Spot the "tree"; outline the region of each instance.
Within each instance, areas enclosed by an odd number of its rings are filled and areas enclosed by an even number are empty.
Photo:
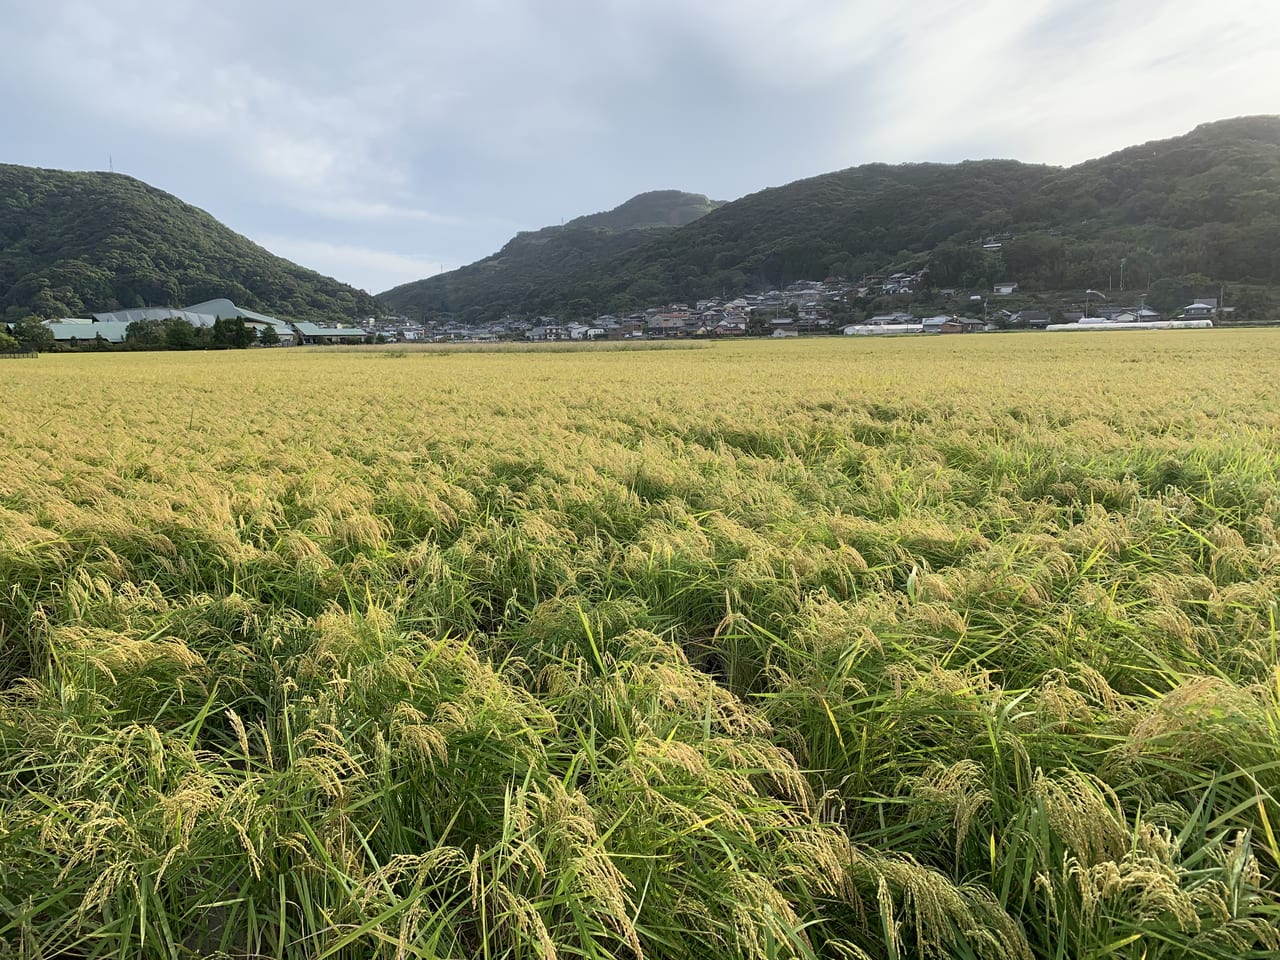
[[[141,348],[160,348],[166,345],[166,325],[164,321],[156,319],[142,319],[130,323],[126,329],[125,338],[129,345]]]
[[[30,314],[52,317],[85,317],[90,312],[151,305],[169,306],[225,296],[246,307],[285,309],[286,303],[299,305],[294,312],[305,319],[335,319],[376,313],[378,305],[371,296],[274,257],[224,227],[203,212],[136,181],[99,173],[71,173],[0,164],[0,313],[8,323]]]
[[[223,348],[229,346],[231,342],[231,335],[228,325],[230,321],[225,321],[220,317],[216,317],[208,333],[209,341],[212,346],[219,348]]]
[[[1186,276],[1162,278],[1153,282],[1146,299],[1149,306],[1162,313],[1173,313],[1191,302],[1194,297],[1202,295],[1204,290],[1212,287],[1212,281],[1206,276],[1199,274],[1191,274]]]
[[[255,335],[253,329],[247,326],[240,317],[226,320],[227,341],[233,348],[244,349],[252,343]]]
[[[13,337],[21,344],[33,348],[38,351],[47,351],[53,348],[55,340],[52,330],[42,322],[40,318],[35,316],[26,316],[12,326]]]
[[[189,321],[179,318],[174,318],[168,322],[165,334],[165,343],[171,349],[180,350],[193,349],[197,344],[197,340],[195,328]]]
[[[1257,321],[1268,319],[1274,311],[1274,304],[1270,297],[1259,288],[1246,288],[1237,292],[1229,293],[1227,299],[1230,306],[1234,307],[1234,315],[1236,319]]]
[[[6,332],[2,325],[0,327],[0,353],[15,353],[19,351],[21,345],[16,339]]]
[[[262,326],[259,336],[259,343],[263,346],[279,346],[281,342],[279,335],[274,327],[270,325]]]

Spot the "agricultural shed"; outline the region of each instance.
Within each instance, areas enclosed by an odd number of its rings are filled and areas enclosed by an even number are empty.
[[[1046,329],[1052,332],[1088,332],[1107,331],[1207,329],[1214,326],[1212,320],[1206,317],[1181,320],[1164,320],[1123,323],[1110,322],[1084,321],[1056,324],[1050,324]]]
[[[357,328],[323,327],[311,322],[299,321],[293,325],[301,337],[303,343],[312,344],[325,344],[363,342],[368,335],[367,331]]]
[[[249,326],[260,331],[268,327],[274,329],[282,345],[293,345],[297,340],[298,335],[291,324],[273,317],[240,307],[226,298],[218,298],[187,307],[188,311],[221,319],[239,319]]]
[[[290,345],[298,341],[298,334],[288,322],[238,306],[226,298],[217,298],[183,308],[159,307],[134,308],[94,314],[92,319],[98,323],[123,323],[126,328],[129,323],[141,320],[184,320],[196,327],[212,327],[217,320],[240,319],[247,325],[260,330],[267,327],[274,329],[282,344]]]
[[[161,320],[182,319],[197,327],[205,327],[212,326],[216,316],[191,310],[167,307],[141,307],[93,314],[93,321],[100,323],[122,323],[127,327],[130,323],[143,320]]]
[[[970,333],[983,332],[988,328],[984,321],[972,318],[962,317],[951,317],[941,325],[940,332],[944,334],[959,333]]]
[[[128,323],[119,321],[104,321],[76,318],[46,321],[45,325],[52,332],[55,342],[62,343],[93,341],[99,337],[110,343],[117,344],[124,342]]]

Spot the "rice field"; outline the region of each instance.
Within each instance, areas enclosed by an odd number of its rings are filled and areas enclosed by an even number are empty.
[[[0,372],[0,957],[554,958],[984,958],[1270,958],[1280,951],[1280,395],[1280,332],[1207,332],[717,344],[699,350],[484,353],[256,351],[208,354],[53,355]]]

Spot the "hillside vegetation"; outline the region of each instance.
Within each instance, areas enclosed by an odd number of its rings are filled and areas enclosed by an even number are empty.
[[[587,227],[614,231],[681,226],[701,218],[723,204],[711,200],[704,195],[672,190],[659,190],[640,194],[611,210],[577,218],[565,226],[572,227]],[[554,234],[555,228],[538,232]]]
[[[1263,960],[1280,951],[1280,414],[1273,398],[1280,330],[723,343],[692,350],[492,353],[56,355],[8,363],[0,449],[0,957],[570,960],[882,960]]]
[[[612,210],[577,218],[566,224],[518,234],[496,254],[440,277],[403,284],[379,296],[391,308],[418,316],[450,311],[497,318],[508,311],[516,298],[532,311],[562,303],[542,292],[550,281],[559,289],[573,289],[577,292],[562,304],[581,310],[593,309],[590,285],[604,264],[644,244],[656,234],[694,222],[720,205],[702,195],[671,190],[642,193]]]
[[[209,214],[133,178],[118,174],[69,172],[0,164],[0,316],[11,322],[29,314],[46,317],[75,316],[132,306],[180,306],[223,296],[242,306],[295,319],[337,319],[371,315],[378,307],[370,295],[282,259],[222,225]]]
[[[1138,146],[1066,169],[1007,161],[860,166],[751,194],[678,229],[604,242],[588,234],[547,250],[509,248],[478,264],[389,291],[384,298],[397,309],[423,314],[454,312],[479,320],[507,313],[620,311],[667,301],[738,293],[833,275],[853,278],[889,267],[929,267],[929,281],[936,286],[981,288],[1002,279],[1018,281],[1024,290],[1085,289],[1117,274],[1123,257],[1132,288],[1187,275],[1262,284],[1280,283],[1280,117],[1251,117],[1203,125],[1185,136]],[[999,250],[986,250],[977,240],[1000,236]]]

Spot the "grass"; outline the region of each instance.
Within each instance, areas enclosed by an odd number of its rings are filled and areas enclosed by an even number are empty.
[[[1280,594],[1280,420],[1272,381],[1280,335],[1260,330],[1057,339],[1051,336],[716,344],[698,351],[495,352],[451,358],[405,350],[370,376],[369,356],[320,351],[51,357],[8,371],[0,444],[0,956],[650,958],[736,957],[1209,958],[1273,956],[1280,947],[1280,671],[1276,599]]]

